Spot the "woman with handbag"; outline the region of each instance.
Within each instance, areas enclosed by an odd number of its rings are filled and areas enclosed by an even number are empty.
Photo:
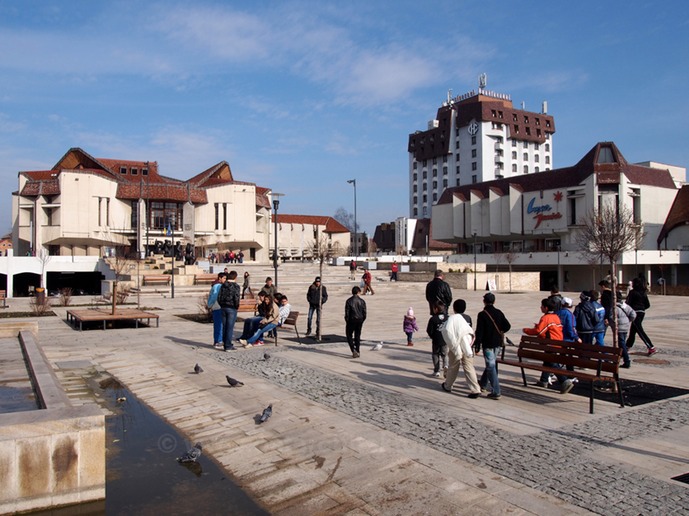
[[[491,399],[498,400],[501,396],[496,359],[498,350],[504,346],[505,333],[510,330],[511,326],[502,311],[494,307],[495,297],[494,293],[488,292],[483,296],[484,310],[477,315],[476,336],[474,343],[474,347],[476,354],[483,348],[485,367],[479,382],[482,391],[487,388],[489,382],[493,391],[487,397]]]

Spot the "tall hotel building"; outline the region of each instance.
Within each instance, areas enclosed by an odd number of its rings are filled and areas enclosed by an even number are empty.
[[[409,136],[409,217],[414,218],[430,218],[432,209],[446,188],[460,186],[550,170],[553,162],[553,147],[552,136],[555,131],[554,118],[546,113],[548,107],[544,101],[541,114],[514,108],[510,96],[485,89],[485,74],[479,78],[479,89],[453,98],[451,94],[438,110],[435,120],[430,120],[427,131],[417,131]]]

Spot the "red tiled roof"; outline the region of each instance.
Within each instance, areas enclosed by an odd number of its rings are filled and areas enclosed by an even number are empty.
[[[277,219],[278,223],[293,224],[298,224],[321,225],[325,226],[325,231],[329,233],[348,233],[351,231],[334,218],[329,216],[301,215],[278,214]],[[274,213],[271,217],[271,221],[275,223],[275,216]]]
[[[499,192],[508,193],[510,185],[517,187],[524,192],[538,191],[544,189],[567,188],[579,185],[585,181],[590,175],[596,174],[597,184],[619,184],[621,174],[625,175],[632,183],[636,184],[675,189],[675,184],[669,171],[629,164],[613,142],[599,142],[574,166],[542,172],[515,176],[486,182],[445,189],[437,204],[444,204],[451,203],[454,196],[463,195],[465,199],[470,197],[469,193],[475,190],[487,198],[491,189]],[[612,156],[611,162],[600,162],[603,155]]]

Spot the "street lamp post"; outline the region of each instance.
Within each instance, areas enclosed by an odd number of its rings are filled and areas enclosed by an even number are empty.
[[[279,197],[283,196],[284,194],[272,192],[272,196],[273,200],[274,218],[274,253],[273,257],[274,273],[274,284],[277,291],[278,288],[278,223],[278,219]]]
[[[477,266],[477,247],[476,240],[477,234],[475,231],[473,234],[473,241],[474,263],[474,291],[478,290],[477,289],[477,274],[476,270]]]
[[[355,262],[359,261],[358,260],[358,249],[359,251],[358,243],[357,220],[357,206],[356,183],[356,179],[351,179],[346,182],[353,185],[354,191],[354,232]]]

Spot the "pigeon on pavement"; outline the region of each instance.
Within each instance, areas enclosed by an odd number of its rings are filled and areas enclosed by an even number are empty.
[[[228,375],[226,375],[226,379],[228,383],[231,387],[240,387],[244,385],[244,383],[231,377]]]
[[[265,361],[269,360],[271,357],[271,355],[267,353],[264,353],[263,357]]]
[[[259,423],[263,423],[269,419],[271,417],[272,413],[272,404],[271,404],[266,408],[264,409],[261,416],[259,420]]]
[[[377,351],[383,348],[383,343],[381,342],[372,347],[372,351]]]
[[[204,372],[203,368],[197,363],[194,367],[194,372],[197,374]]]
[[[196,443],[192,448],[181,456],[176,459],[179,463],[191,463],[196,462],[198,458],[202,455],[202,446],[200,443]]]

